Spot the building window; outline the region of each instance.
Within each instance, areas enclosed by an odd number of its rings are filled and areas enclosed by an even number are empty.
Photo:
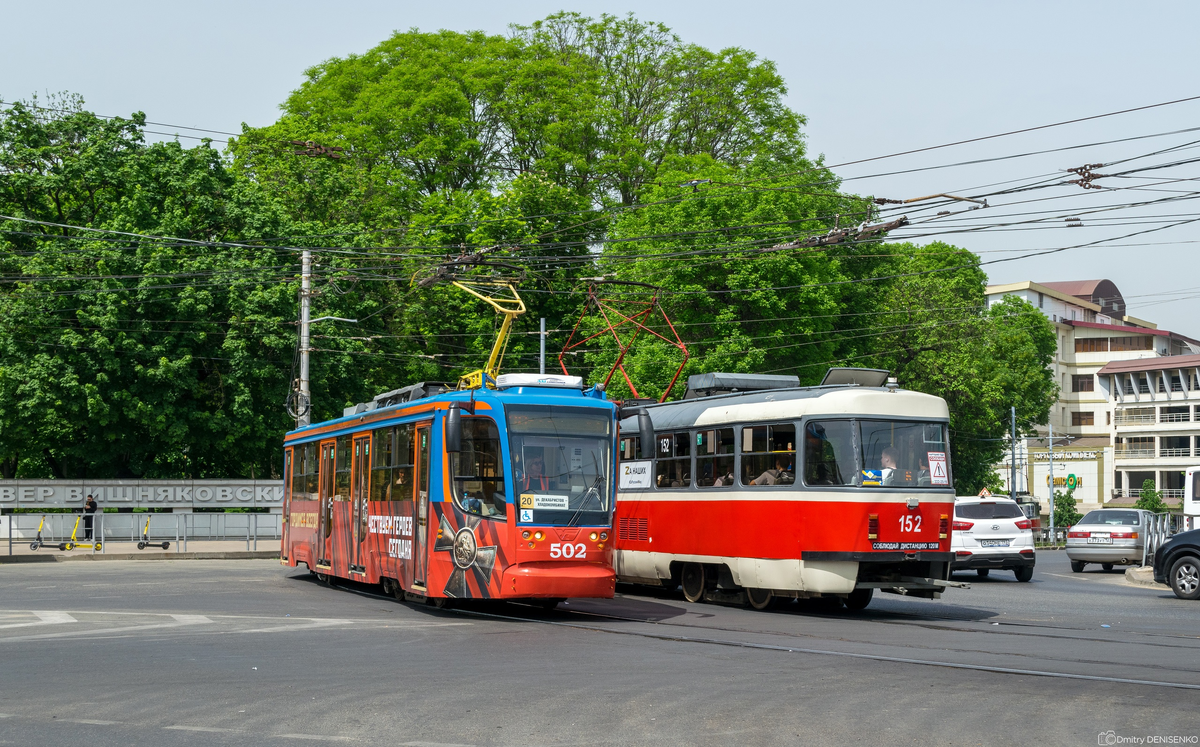
[[[1094,391],[1094,375],[1072,375],[1072,392],[1090,392]]]
[[[1094,352],[1109,352],[1109,340],[1106,338],[1075,338],[1075,353]]]
[[[1126,337],[1114,337],[1109,340],[1109,350],[1116,352],[1125,351],[1153,350],[1152,336],[1128,336]]]
[[[1112,415],[1111,411],[1106,411],[1106,425],[1111,425],[1112,423]]]
[[[1072,426],[1090,426],[1094,425],[1094,412],[1072,412]]]
[[[1043,310],[1044,306],[1044,294],[1039,292],[1038,295],[1038,308]]]

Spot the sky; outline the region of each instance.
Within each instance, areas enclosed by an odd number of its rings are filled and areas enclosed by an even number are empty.
[[[1074,179],[1068,168],[1135,158],[1121,169],[1200,157],[1196,148],[1146,157],[1156,151],[1200,141],[1200,131],[1161,135],[1200,126],[1199,100],[859,164],[854,161],[1198,96],[1196,27],[1200,25],[1200,4],[1164,2],[848,3],[672,1],[516,2],[236,2],[212,0],[203,4],[121,1],[104,3],[44,0],[37,3],[5,3],[5,26],[26,32],[6,34],[0,49],[0,100],[11,101],[65,90],[83,95],[88,109],[107,116],[143,111],[150,121],[231,132],[275,121],[281,101],[303,81],[304,69],[331,57],[366,51],[398,30],[481,30],[496,34],[565,9],[590,15],[635,13],[642,20],[663,22],[685,41],[712,48],[742,47],[776,63],[790,91],[785,103],[805,116],[809,155],[823,155],[850,191],[898,200],[938,193],[972,195],[1044,180]],[[1200,233],[1200,216],[1188,194],[1200,176],[1199,162],[1098,181],[1107,189],[1084,190],[1073,185],[990,197],[986,209],[937,218],[931,210],[889,209],[888,213],[931,222],[892,233],[894,239],[943,240],[980,253],[992,283],[1110,278],[1123,292],[1132,315],[1200,339],[1200,273],[1196,273]],[[1149,135],[1157,137],[1021,157],[1011,156]],[[1097,213],[1104,206],[1164,199],[1178,202]],[[1001,157],[1005,160],[934,169],[928,167]],[[998,225],[1044,217],[1041,224]],[[924,172],[881,175],[920,167]]]

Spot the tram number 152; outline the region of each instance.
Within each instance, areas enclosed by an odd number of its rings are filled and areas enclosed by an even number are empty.
[[[586,546],[582,543],[570,544],[572,543],[550,543],[550,554],[551,558],[571,558],[584,559],[586,556]]]
[[[899,518],[901,532],[920,532],[922,515],[915,515],[908,514]]]

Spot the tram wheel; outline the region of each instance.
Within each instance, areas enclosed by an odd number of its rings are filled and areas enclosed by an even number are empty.
[[[686,563],[683,567],[681,574],[681,585],[684,597],[687,601],[695,603],[703,600],[706,584],[706,572],[703,565],[696,563]]]
[[[767,610],[772,606],[775,599],[771,590],[754,588],[746,588],[745,593],[747,601],[750,607],[756,610]]]
[[[874,589],[870,588],[854,589],[845,599],[845,604],[846,608],[852,611],[860,611],[868,606],[872,599]]]
[[[323,584],[329,586],[333,586],[333,579],[332,575],[326,573],[316,572],[314,574],[318,581]]]

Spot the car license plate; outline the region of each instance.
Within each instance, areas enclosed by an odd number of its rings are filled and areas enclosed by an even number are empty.
[[[1112,540],[1111,537],[1097,537],[1093,536],[1088,538],[1087,541],[1088,544],[1112,544]]]
[[[980,547],[1008,547],[1011,540],[1007,539],[1001,540],[980,540]]]

